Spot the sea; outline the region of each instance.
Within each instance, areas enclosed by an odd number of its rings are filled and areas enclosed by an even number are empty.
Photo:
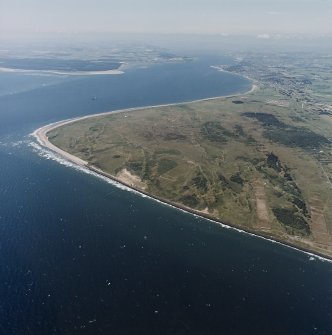
[[[252,83],[247,79],[234,74],[218,71],[210,66],[232,62],[227,57],[203,56],[189,62],[154,64],[137,64],[126,69],[122,76],[77,76],[16,73],[0,73],[0,335],[87,334],[91,335],[170,334],[232,335],[332,334],[332,265],[329,261],[283,245],[218,224],[161,203],[76,167],[40,146],[31,133],[38,127],[64,119],[120,109],[189,101],[217,96],[243,93],[250,90]]]

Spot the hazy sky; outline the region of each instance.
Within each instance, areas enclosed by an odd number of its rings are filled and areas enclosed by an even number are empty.
[[[0,34],[3,35],[18,32],[32,33],[37,32],[109,32],[168,33],[211,33],[242,34],[247,33],[260,35],[278,33],[322,33],[332,34],[332,0],[49,0],[0,0]]]

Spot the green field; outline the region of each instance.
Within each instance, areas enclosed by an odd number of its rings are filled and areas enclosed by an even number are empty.
[[[49,140],[58,147],[87,161],[92,165],[118,178],[131,186],[156,196],[201,212],[231,225],[270,236],[306,249],[332,256],[332,222],[331,147],[328,137],[329,131],[323,116],[318,115],[313,127],[305,121],[310,113],[302,108],[266,103],[267,99],[279,99],[266,89],[242,96],[204,101],[173,106],[150,108],[84,119],[57,128],[48,133]],[[322,122],[321,130],[317,131],[317,122]]]

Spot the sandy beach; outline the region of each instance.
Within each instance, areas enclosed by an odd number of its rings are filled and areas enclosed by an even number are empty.
[[[78,165],[84,167],[89,163],[81,159],[62,150],[54,145],[48,140],[47,133],[52,130],[58,127],[75,121],[77,119],[73,119],[71,120],[63,121],[54,123],[43,127],[36,130],[33,134],[41,145],[49,149],[54,152],[58,153],[61,156]]]

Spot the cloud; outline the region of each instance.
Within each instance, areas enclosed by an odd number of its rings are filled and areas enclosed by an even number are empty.
[[[259,34],[258,33],[257,38],[264,39],[270,39],[271,36],[269,34],[263,33],[265,34]]]

